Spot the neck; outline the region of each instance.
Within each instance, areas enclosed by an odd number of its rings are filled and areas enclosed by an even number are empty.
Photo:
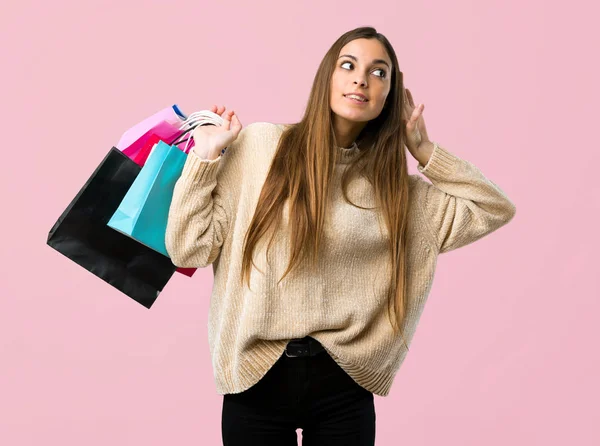
[[[362,130],[366,126],[367,122],[357,122],[348,120],[333,113],[333,126],[336,144],[339,147],[350,147],[356,140]]]

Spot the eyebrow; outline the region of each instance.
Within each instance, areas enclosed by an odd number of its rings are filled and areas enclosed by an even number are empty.
[[[382,59],[375,59],[371,62],[374,64],[375,64],[379,63],[384,64],[390,68],[389,64],[384,60]],[[348,57],[354,60],[354,61],[358,61],[358,60],[355,56],[347,54],[343,55],[342,55],[337,59],[344,57]]]

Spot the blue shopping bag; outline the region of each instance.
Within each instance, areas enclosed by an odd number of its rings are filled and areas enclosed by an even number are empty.
[[[168,215],[175,184],[181,174],[188,155],[176,146],[159,141],[152,151],[137,177],[125,195],[118,208],[107,224],[112,228],[132,238],[154,250],[168,256],[165,244],[165,237]]]

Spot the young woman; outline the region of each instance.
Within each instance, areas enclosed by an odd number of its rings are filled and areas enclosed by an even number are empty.
[[[499,187],[485,177],[478,168],[430,140],[423,117],[424,105],[415,106],[410,92],[404,86],[396,55],[387,38],[368,26],[345,33],[332,45],[319,66],[302,121],[289,125],[260,122],[243,127],[235,112],[213,106],[212,111],[224,117],[224,126],[200,126],[193,131],[195,146],[174,189],[166,236],[166,247],[175,266],[202,267],[213,264],[214,282],[209,311],[208,336],[217,391],[223,395],[222,434],[224,445],[296,445],[296,429],[302,428],[303,445],[373,445],[375,440],[374,394],[385,397],[406,354],[431,287],[438,255],[474,242],[509,222],[515,214],[515,206]],[[417,170],[431,181],[408,174],[406,149],[418,163]]]

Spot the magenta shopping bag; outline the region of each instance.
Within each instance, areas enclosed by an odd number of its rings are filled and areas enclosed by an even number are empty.
[[[121,149],[125,155],[136,162],[136,164],[143,166],[154,144],[159,141],[163,141],[169,144],[175,140],[182,132],[178,126],[169,123],[165,121],[161,121],[149,129],[142,135],[128,146]]]

